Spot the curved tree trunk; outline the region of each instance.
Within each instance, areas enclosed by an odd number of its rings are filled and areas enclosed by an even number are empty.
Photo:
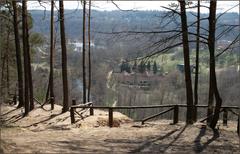
[[[215,41],[216,23],[216,8],[217,4],[216,0],[212,0],[211,2],[210,0],[210,5],[209,12],[210,10],[209,17],[209,31],[208,42],[208,46],[210,54],[210,88],[213,88],[208,90],[212,93],[209,93],[209,97],[211,100],[209,100],[209,108],[212,109],[211,106],[213,106],[213,99],[214,95],[215,97],[216,104],[215,107],[214,114],[210,122],[210,127],[214,129],[218,121],[219,117],[220,109],[222,104],[222,100],[219,94],[219,92],[217,86],[217,82],[215,68]]]

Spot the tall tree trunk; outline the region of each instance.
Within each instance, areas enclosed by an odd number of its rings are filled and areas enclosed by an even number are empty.
[[[184,61],[185,79],[186,87],[187,105],[186,122],[188,124],[192,124],[193,122],[193,95],[192,88],[191,73],[190,66],[189,51],[188,34],[187,18],[186,13],[185,5],[185,1],[183,1],[179,0],[181,13],[181,19],[182,35],[183,47]]]
[[[67,51],[66,46],[65,33],[64,16],[64,7],[63,0],[61,0],[59,1],[60,17],[60,28],[61,40],[62,56],[62,72],[63,88],[63,105],[62,112],[65,112],[69,110],[68,95],[68,86],[67,69]]]
[[[22,107],[24,103],[23,96],[23,74],[22,67],[21,52],[20,41],[19,37],[18,24],[18,13],[17,8],[16,1],[12,1],[13,13],[14,13],[13,16],[14,25],[13,23],[14,28],[15,42],[16,59],[17,65],[18,81],[18,91],[19,101],[18,108]]]
[[[50,33],[50,69],[49,84],[50,98],[51,108],[53,111],[54,107],[54,90],[53,75],[53,53],[55,48],[54,45],[54,0],[51,0],[51,18]]]
[[[49,79],[47,85],[47,90],[45,98],[45,104],[48,100],[49,98],[49,94],[50,80],[50,73],[49,75]]]
[[[5,55],[2,51],[1,54],[1,63],[2,61],[1,70],[1,80],[0,91],[1,101],[5,100],[4,99],[3,95],[4,87],[4,82],[5,84],[4,79],[4,70],[5,58],[4,57]]]
[[[210,54],[210,84],[212,87],[213,93],[210,94],[214,95],[209,97],[211,97],[215,96],[215,99],[216,103],[213,117],[211,120],[210,126],[211,128],[215,128],[219,118],[220,109],[222,104],[222,100],[219,94],[219,92],[217,86],[217,82],[215,68],[215,41],[216,23],[216,8],[217,4],[216,0],[212,0],[211,2],[210,0],[210,5],[209,12],[210,10],[209,17],[209,31],[208,42],[208,46]],[[213,105],[213,102],[212,103]],[[209,105],[210,107],[210,104]]]
[[[212,120],[214,107],[213,104],[214,98],[214,94],[213,83],[211,82],[212,78],[212,72],[210,69],[209,84],[209,89],[208,100],[208,104],[207,115],[209,118],[208,117],[207,122],[209,125]]]
[[[85,29],[86,17],[85,19],[86,15],[86,0],[83,0],[83,30],[82,34],[83,32],[82,37],[83,41],[82,60],[83,77],[83,103],[86,103],[86,73],[85,58],[86,47],[85,34]]]
[[[5,51],[6,55],[6,91],[7,97],[8,97],[10,93],[9,89],[10,91],[9,87],[10,89],[9,76],[9,44],[10,30],[8,29],[7,33],[6,48],[6,53]]]
[[[10,88],[9,81],[9,54],[8,56],[9,52],[9,44],[10,30],[8,27],[6,35],[6,40],[4,42],[5,47],[5,51],[3,52],[2,61],[2,66],[1,87],[1,95],[3,98],[4,101],[5,99],[5,98],[9,96],[9,86]]]
[[[30,104],[30,108],[29,106],[30,111],[34,109],[34,105],[33,92],[33,82],[32,78],[31,63],[30,49],[29,36],[28,18],[27,4],[27,0],[26,2],[26,24],[25,26],[26,30],[25,28],[26,34],[26,41],[27,53],[28,65],[27,63],[28,68],[29,86],[29,94]]]
[[[87,98],[88,102],[90,102],[91,88],[91,82],[92,76],[91,72],[92,74],[91,69],[91,0],[89,0],[89,5],[88,20],[88,67],[89,65],[88,74],[89,75],[88,82],[88,94]]]
[[[25,99],[24,101],[25,105],[24,103],[25,112],[24,114],[25,116],[28,115],[29,111],[29,72],[28,74],[29,70],[28,63],[29,65],[28,59],[29,61],[27,54],[28,56],[27,52],[28,52],[27,46],[27,42],[26,25],[27,20],[26,17],[27,19],[26,3],[27,3],[26,0],[22,0],[22,27],[23,35],[22,33],[23,37],[23,49],[24,65],[24,73],[25,89],[24,87],[25,91]]]
[[[1,93],[0,93],[3,100],[5,100],[5,96],[4,92],[5,88],[5,79],[4,81],[5,75],[5,71],[4,73],[5,69],[5,65],[6,57],[5,59],[6,56],[4,52],[0,52],[2,53],[1,59],[2,63],[1,70],[2,71],[1,76]]]
[[[196,105],[198,104],[198,86],[199,70],[199,48],[200,40],[199,42],[200,30],[200,0],[198,0],[197,9],[197,28],[196,45],[196,57],[195,66],[196,64],[195,69],[195,75],[194,92],[194,106],[193,117],[193,121],[196,122],[197,120],[197,109]]]

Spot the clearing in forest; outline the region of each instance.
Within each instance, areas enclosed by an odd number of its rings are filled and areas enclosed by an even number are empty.
[[[70,122],[69,111],[61,115],[61,106],[55,105],[55,109],[52,111],[47,111],[38,107],[28,114],[29,116],[22,118],[22,111],[14,107],[1,104],[1,153],[81,153],[104,153],[108,152],[129,153],[127,152],[136,153],[144,152],[159,153],[197,153],[201,152],[208,153],[239,153],[239,138],[236,132],[236,123],[229,121],[228,126],[219,125],[219,129],[214,131],[201,123],[187,126],[182,122],[176,125],[170,125],[171,121],[163,120],[148,122],[145,125],[135,122],[126,116],[118,112],[114,112],[114,128],[108,128],[108,119],[107,112],[100,110],[95,110],[95,116],[88,116],[88,112],[84,113],[82,119],[77,120],[76,124],[71,125]],[[45,105],[46,109],[50,108],[50,105]]]

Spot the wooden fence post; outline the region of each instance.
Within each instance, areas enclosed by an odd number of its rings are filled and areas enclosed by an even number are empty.
[[[73,106],[72,108],[71,106],[70,110],[71,124],[75,123],[74,110]]]
[[[90,108],[90,114],[91,116],[94,115],[94,111],[93,108]]]
[[[76,105],[76,100],[74,98],[72,101],[72,105]]]
[[[179,109],[178,105],[174,105],[174,111],[173,120],[173,124],[177,124],[178,122]]]
[[[71,120],[71,124],[75,123],[74,110],[74,108],[72,107],[70,107],[70,114]],[[76,100],[74,98],[72,101],[72,105],[76,105]]]
[[[90,108],[90,114],[91,116],[94,115],[94,109],[92,108]],[[92,105],[90,106],[93,106],[93,102]]]
[[[110,107],[109,110],[109,115],[108,113],[109,119],[109,127],[112,127],[113,125],[113,108]]]
[[[227,109],[224,109],[223,114],[223,126],[227,126],[228,114],[228,113]]]
[[[16,93],[13,97],[13,104],[16,105],[17,103],[17,97]]]
[[[238,134],[240,138],[240,113],[239,111],[238,120],[237,132]]]

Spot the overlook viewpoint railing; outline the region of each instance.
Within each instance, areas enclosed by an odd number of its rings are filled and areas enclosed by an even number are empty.
[[[147,121],[154,118],[167,113],[171,111],[173,112],[173,124],[177,124],[179,120],[179,108],[184,108],[189,107],[185,104],[175,104],[157,105],[137,106],[116,106],[112,107],[108,106],[93,106],[93,102],[89,102],[85,104],[80,104],[76,105],[76,101],[74,99],[72,104],[73,104],[70,108],[70,112],[71,122],[72,124],[76,122],[75,120],[75,116],[76,114],[81,117],[82,117],[82,111],[83,113],[84,109],[90,109],[90,116],[93,116],[94,114],[94,109],[103,109],[108,110],[108,125],[109,127],[113,127],[113,122],[114,116],[113,114],[114,110],[123,109],[138,109],[157,108],[169,108],[161,112],[145,118],[141,120],[142,125],[143,124]],[[239,112],[233,111],[235,110],[239,110],[240,108],[237,106],[222,106],[220,112],[221,113],[223,113],[223,125],[225,125],[226,127],[228,120],[228,114],[229,112],[238,117],[238,119],[240,118]],[[197,105],[194,107],[201,108],[206,108],[209,106],[207,105]],[[199,122],[203,122],[205,121],[213,115],[208,116],[210,117],[206,117],[200,120],[199,121]],[[239,135],[239,121],[239,120],[238,121],[237,131]],[[80,111],[76,111],[76,109],[80,109],[78,108],[83,109]]]

